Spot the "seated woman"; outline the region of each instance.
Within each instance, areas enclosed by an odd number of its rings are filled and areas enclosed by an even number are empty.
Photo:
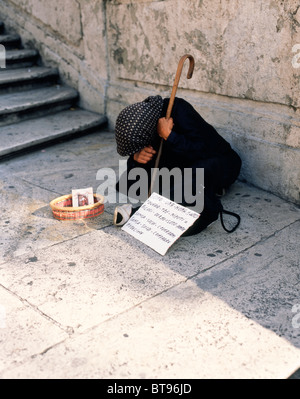
[[[126,179],[126,186],[128,190],[135,181],[128,179],[128,174],[135,168],[143,168],[148,174],[148,189],[151,183],[151,172],[155,164],[155,158],[162,138],[164,142],[159,168],[166,168],[170,170],[177,168],[183,171],[187,168],[191,168],[193,172],[188,183],[195,193],[196,187],[197,169],[204,168],[204,208],[199,218],[185,235],[193,235],[200,232],[217,219],[223,209],[218,195],[235,182],[239,175],[241,167],[241,159],[226,140],[220,136],[216,130],[202,118],[198,112],[185,100],[176,97],[173,108],[171,117],[168,121],[164,116],[168,107],[169,99],[164,99],[160,96],[150,96],[142,102],[128,106],[119,115],[116,122],[116,132],[117,151],[122,156],[129,156],[127,163],[127,172],[121,176],[117,187],[118,191],[121,185],[122,179]],[[135,211],[130,203],[116,208],[114,218],[114,224],[118,226],[124,225]],[[187,204],[183,201],[182,206],[190,206],[194,204]],[[170,191],[174,190],[171,184]],[[172,192],[169,197],[172,199]]]

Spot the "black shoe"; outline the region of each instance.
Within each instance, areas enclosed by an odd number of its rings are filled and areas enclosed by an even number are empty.
[[[203,212],[193,225],[182,235],[182,237],[186,237],[191,236],[198,234],[207,228],[211,225],[218,220],[218,213],[213,214],[208,212],[203,211]]]

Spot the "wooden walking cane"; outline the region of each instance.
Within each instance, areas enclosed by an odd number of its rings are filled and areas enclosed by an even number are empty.
[[[180,59],[177,70],[173,87],[166,115],[166,119],[170,119],[179,83],[184,63],[188,58],[190,62],[187,77],[187,79],[191,79],[193,75],[195,62],[193,56],[189,54],[186,54]],[[155,164],[154,171],[148,196],[150,197],[152,193],[159,165],[163,147],[163,139],[161,139],[160,147],[158,153]]]

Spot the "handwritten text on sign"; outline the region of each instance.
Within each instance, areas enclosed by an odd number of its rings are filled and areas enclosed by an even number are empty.
[[[195,221],[200,215],[193,211],[167,199],[155,193],[154,192],[151,196],[131,218],[122,229],[137,239],[150,247],[160,254],[164,256],[168,250],[174,243]]]

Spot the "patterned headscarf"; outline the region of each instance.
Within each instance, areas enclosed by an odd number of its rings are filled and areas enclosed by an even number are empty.
[[[142,102],[131,105],[124,109],[117,118],[115,131],[116,135],[117,151],[121,156],[129,156],[134,154],[151,144],[151,142],[156,131],[157,123],[162,111],[163,105],[163,100],[161,96],[150,96]]]

